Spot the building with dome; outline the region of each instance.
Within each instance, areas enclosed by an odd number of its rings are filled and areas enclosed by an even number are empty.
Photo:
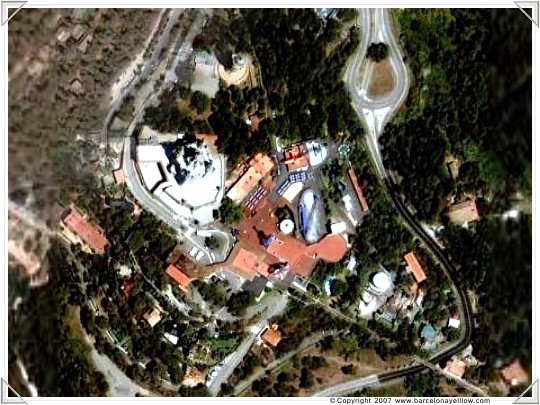
[[[382,295],[386,294],[391,291],[392,291],[393,287],[393,283],[392,278],[389,272],[384,269],[380,269],[373,274],[370,281],[369,285],[369,289],[373,294],[378,295]]]

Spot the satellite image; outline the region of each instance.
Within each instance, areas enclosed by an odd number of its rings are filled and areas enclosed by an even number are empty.
[[[7,337],[7,381],[12,396],[38,397],[519,397],[533,384],[532,161],[533,37],[538,27],[538,8],[357,8],[31,8],[12,8],[2,27],[7,49],[8,202]]]

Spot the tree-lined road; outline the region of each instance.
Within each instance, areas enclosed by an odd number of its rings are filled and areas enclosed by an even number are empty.
[[[464,325],[459,341],[443,348],[429,359],[429,363],[437,363],[466,348],[470,342],[474,325],[469,301],[466,292],[456,286],[454,276],[457,271],[436,241],[427,234],[399,196],[396,187],[386,173],[378,141],[386,124],[406,98],[409,86],[409,75],[400,50],[393,33],[390,10],[384,9],[368,10],[359,8],[358,24],[368,28],[357,51],[348,65],[345,80],[352,99],[352,104],[359,117],[365,124],[367,131],[367,145],[376,168],[377,173],[386,191],[407,228],[422,241],[427,249],[453,283],[453,288],[459,298],[460,315]],[[361,72],[368,74],[370,70],[364,65],[370,63],[366,58],[367,44],[384,41],[389,47],[389,59],[394,73],[394,88],[389,95],[378,100],[372,100],[366,97],[369,78],[359,76]],[[314,396],[341,396],[364,388],[398,380],[426,369],[426,365],[416,362],[394,370],[346,382],[316,393]]]
[[[122,164],[126,184],[138,203],[146,210],[173,228],[188,241],[202,251],[208,261],[212,260],[209,252],[202,242],[185,233],[187,222],[148,191],[141,181],[135,162],[135,140],[132,135],[137,125],[142,119],[146,107],[153,104],[157,99],[163,88],[155,89],[153,85],[148,85],[147,89],[153,88],[154,92],[151,96],[149,92],[141,104],[136,106],[132,121],[127,129],[123,147]],[[206,17],[207,11],[198,11],[195,19],[179,48],[179,56],[175,58],[175,62],[165,74],[172,72],[179,60],[187,58],[192,47],[192,40],[202,28]],[[164,50],[168,42],[159,41],[157,47],[152,54],[152,62],[147,64],[148,68],[142,69],[141,76],[132,81],[132,86],[149,75],[155,85],[160,75],[156,74],[151,75],[155,68],[159,57],[165,54]],[[114,115],[119,106],[112,106],[110,113]],[[160,63],[166,63],[162,59]]]
[[[157,41],[153,51],[151,57],[147,59],[144,65],[125,88],[121,92],[120,94],[112,103],[108,113],[104,121],[104,130],[106,135],[112,119],[123,103],[127,95],[132,93],[138,83],[145,79],[154,69],[154,66],[161,56],[169,41],[169,36],[172,29],[179,19],[184,10],[183,8],[169,10],[168,17],[168,20],[165,27],[161,33]]]
[[[282,312],[285,308],[289,298],[284,294],[280,294],[272,297],[274,299],[262,315],[261,319],[254,325],[250,328],[251,332],[243,341],[235,351],[225,359],[223,364],[216,375],[211,379],[207,385],[208,390],[214,397],[218,394],[221,388],[222,383],[225,383],[233,373],[236,368],[247,354],[252,346],[255,342],[258,336],[258,332],[265,328],[267,325],[269,320]]]
[[[299,354],[314,346],[327,336],[334,336],[338,335],[339,331],[332,331],[328,332],[318,332],[304,339],[296,349],[275,360],[245,380],[236,385],[233,395],[238,396],[251,387],[252,383],[256,380],[268,374],[269,372],[274,373],[281,367],[292,359],[294,356]]]

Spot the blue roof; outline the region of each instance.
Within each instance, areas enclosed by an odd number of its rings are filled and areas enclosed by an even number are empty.
[[[433,340],[437,336],[437,332],[435,328],[430,324],[428,324],[423,327],[421,334],[422,337],[429,340]]]

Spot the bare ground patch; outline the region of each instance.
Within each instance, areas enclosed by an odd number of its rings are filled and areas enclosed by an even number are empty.
[[[376,99],[388,95],[392,90],[394,86],[394,76],[391,65],[387,59],[378,63],[374,63],[373,66],[367,92],[368,97]]]

